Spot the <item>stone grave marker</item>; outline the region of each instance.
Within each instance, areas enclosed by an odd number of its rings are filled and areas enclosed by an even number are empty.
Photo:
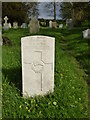
[[[82,31],[83,35],[83,38],[85,38],[89,39],[90,37],[90,29],[89,29]]]
[[[52,21],[49,21],[49,27],[52,28]]]
[[[22,23],[21,28],[25,28],[23,29],[27,28],[27,23]]]
[[[12,28],[11,23],[8,23],[9,28]]]
[[[68,30],[71,30],[73,26],[72,19],[67,19],[66,22],[66,26]]]
[[[56,22],[52,22],[52,28],[57,28],[57,23]]]
[[[23,89],[23,96],[26,97],[31,96],[33,97],[39,95],[44,95],[50,92],[53,92],[54,90],[54,60],[55,44],[55,38],[51,37],[43,36],[27,36],[29,37],[25,37],[21,38],[21,43],[22,59],[22,75],[23,81],[22,85]]]
[[[63,28],[63,24],[61,24],[60,23],[59,28]]]
[[[7,22],[8,21],[8,17],[6,15],[4,18],[5,21],[4,26],[4,30],[8,30],[9,28],[9,26]]]
[[[38,19],[35,17],[34,16],[30,22],[30,33],[35,33],[39,32],[39,29],[40,27]]]
[[[13,28],[16,29],[18,28],[18,23],[17,22],[13,22]]]

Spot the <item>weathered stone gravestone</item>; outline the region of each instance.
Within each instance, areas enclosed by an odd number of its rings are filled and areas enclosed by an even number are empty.
[[[52,21],[49,21],[49,27],[52,28]]]
[[[11,23],[8,23],[9,28],[12,28]]]
[[[31,36],[27,37],[21,38],[21,43],[22,59],[22,67],[23,89],[23,96],[26,97],[31,96],[44,95],[48,93],[49,92],[53,92],[54,90],[54,59],[55,43],[55,38],[51,37],[41,36]]]
[[[83,35],[83,38],[85,38],[89,39],[90,37],[90,29],[89,29],[82,31]]]
[[[57,28],[57,23],[56,22],[52,22],[52,28]]]
[[[73,25],[72,19],[67,19],[66,22],[66,26],[68,30],[72,29]]]
[[[31,21],[30,22],[30,33],[35,33],[39,32],[39,28],[40,28],[39,22],[36,17],[33,17]]]
[[[4,30],[8,30],[9,28],[9,26],[7,22],[8,21],[8,17],[6,15],[4,19],[5,21],[4,26]]]
[[[63,28],[63,24],[61,24],[60,23],[59,28]]]
[[[27,28],[27,23],[22,23],[21,28]]]
[[[13,22],[13,28],[16,29],[18,28],[18,23],[17,22]]]

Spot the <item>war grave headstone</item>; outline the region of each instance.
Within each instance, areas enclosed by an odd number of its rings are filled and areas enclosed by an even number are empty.
[[[90,29],[89,29],[82,31],[83,35],[83,38],[85,38],[89,39],[90,37]]]
[[[9,26],[7,22],[8,21],[8,17],[6,15],[4,18],[5,21],[4,26],[4,30],[8,30],[9,28]]]
[[[67,19],[66,22],[66,26],[68,30],[71,30],[73,26],[72,19]]]
[[[33,97],[39,95],[45,95],[50,92],[53,92],[54,90],[54,60],[55,54],[54,56],[55,48],[55,38],[46,36],[27,36],[29,37],[25,37],[21,38],[21,43],[22,59],[22,75],[23,81],[22,85],[23,89],[23,96],[26,97],[31,96]]]
[[[57,23],[56,22],[52,22],[52,28],[57,28]]]
[[[52,21],[49,21],[49,27],[52,28]]]
[[[17,22],[13,22],[13,28],[16,29],[18,28],[18,23]]]
[[[30,33],[35,33],[39,32],[39,29],[40,27],[38,19],[35,17],[34,16],[30,22]]]

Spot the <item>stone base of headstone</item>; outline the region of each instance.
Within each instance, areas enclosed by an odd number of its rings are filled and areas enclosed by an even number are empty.
[[[4,23],[4,28],[3,26],[4,30],[9,30],[9,25],[7,24],[6,26]]]

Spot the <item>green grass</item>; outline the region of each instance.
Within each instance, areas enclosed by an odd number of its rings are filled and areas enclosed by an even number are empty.
[[[86,52],[87,50],[87,41],[83,42],[80,41],[85,39],[82,39],[80,29],[74,33],[74,30],[69,32],[66,30],[43,28],[41,28],[39,33],[38,34],[38,35],[42,35],[55,37],[55,81],[54,92],[53,94],[49,94],[43,97],[39,96],[39,97],[24,99],[21,95],[22,76],[21,61],[21,37],[32,35],[35,35],[33,34],[29,34],[29,29],[19,29],[15,30],[11,29],[11,30],[5,32],[4,30],[3,35],[3,36],[7,36],[11,41],[12,42],[12,46],[3,46],[2,49],[2,83],[3,81],[2,88],[2,92],[3,96],[2,99],[3,103],[2,110],[2,114],[3,118],[55,118],[87,118],[88,116],[88,88],[85,79],[86,75],[84,71],[80,65],[77,61],[75,57],[77,56],[79,52],[78,50],[82,50]],[[83,44],[77,44],[75,47],[74,42],[80,42]],[[84,66],[84,68],[87,63],[87,59],[86,61]],[[82,66],[84,61],[85,60],[82,60]],[[81,38],[79,39],[75,39],[79,37]]]

